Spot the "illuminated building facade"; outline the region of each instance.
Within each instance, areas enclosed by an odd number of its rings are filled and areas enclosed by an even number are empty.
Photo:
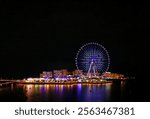
[[[120,80],[124,79],[123,80],[127,78],[122,74],[120,74],[108,72],[102,73],[104,74],[100,76],[100,75],[95,77],[94,74],[90,74],[93,75],[92,78],[87,77],[87,73],[85,73],[81,70],[75,70],[71,72],[67,71],[69,70],[63,69],[61,70],[45,71],[44,71],[40,74],[40,78],[28,78],[27,80],[31,82],[32,81],[39,81],[44,82],[42,81],[46,82],[44,81],[48,82],[63,81],[72,81],[70,80],[74,81],[72,80],[76,81],[74,80],[78,81],[76,80],[85,81],[91,79],[94,81],[94,80],[99,79],[97,80],[102,79],[122,79]]]
[[[64,69],[61,70],[62,76],[64,78],[66,78],[69,74],[68,70]]]
[[[69,74],[68,70],[64,69],[60,70],[54,70],[53,73],[55,79],[58,78],[67,78],[67,77]]]
[[[48,72],[44,71],[40,74],[40,78],[48,79],[53,77],[53,75],[51,71]]]
[[[82,70],[77,70],[73,71],[73,76],[76,77],[82,77],[83,75],[83,74]]]
[[[102,78],[109,79],[124,79],[126,77],[122,74],[113,73],[109,72],[105,72],[102,76]]]

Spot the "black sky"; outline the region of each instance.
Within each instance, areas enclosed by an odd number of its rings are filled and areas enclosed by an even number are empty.
[[[6,78],[19,78],[37,76],[44,70],[49,71],[47,70],[66,68],[70,70],[75,69],[75,58],[76,54],[80,47],[86,43],[91,42],[96,42],[102,44],[108,51],[110,55],[111,60],[110,71],[122,73],[127,74],[134,76],[142,72],[148,65],[148,51],[147,47],[149,38],[150,38],[149,33],[150,20],[148,7],[148,3],[144,2],[120,2],[104,1],[100,3],[98,2],[79,1],[70,2],[72,1],[60,2],[28,2],[19,1],[21,2],[9,1],[0,1],[0,62],[0,76]]]

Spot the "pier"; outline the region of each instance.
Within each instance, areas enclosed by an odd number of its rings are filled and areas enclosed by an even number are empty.
[[[41,81],[37,81],[39,82],[35,81],[20,80],[0,80],[0,87],[5,87],[14,85],[19,84],[100,84],[111,83],[115,82],[120,83],[123,81],[123,82],[127,80],[117,79],[105,79],[105,80],[94,82],[96,81],[88,81],[90,82],[83,81],[85,82],[72,81],[60,82],[62,81],[58,82],[43,81],[45,82]]]
[[[12,81],[6,82],[8,81],[0,81],[0,87],[6,87],[11,86],[16,84],[16,83]]]

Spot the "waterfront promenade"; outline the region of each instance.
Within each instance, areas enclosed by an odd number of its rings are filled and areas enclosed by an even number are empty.
[[[76,80],[68,81],[34,81],[20,80],[11,80],[1,79],[0,82],[0,87],[11,86],[11,85],[22,84],[65,84],[63,85],[68,84],[103,84],[115,82],[117,81],[118,82],[125,81],[127,80],[121,79],[111,79],[97,80],[84,80],[80,81]]]

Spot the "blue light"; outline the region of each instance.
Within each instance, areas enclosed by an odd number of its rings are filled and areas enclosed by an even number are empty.
[[[92,62],[92,60],[95,65],[98,71],[100,71],[100,73],[103,73],[107,71],[109,66],[110,61],[108,53],[104,47],[96,43],[89,43],[85,45],[81,47],[81,48],[77,54],[76,61],[77,68],[80,70],[83,70],[83,72],[88,72],[91,62]]]

